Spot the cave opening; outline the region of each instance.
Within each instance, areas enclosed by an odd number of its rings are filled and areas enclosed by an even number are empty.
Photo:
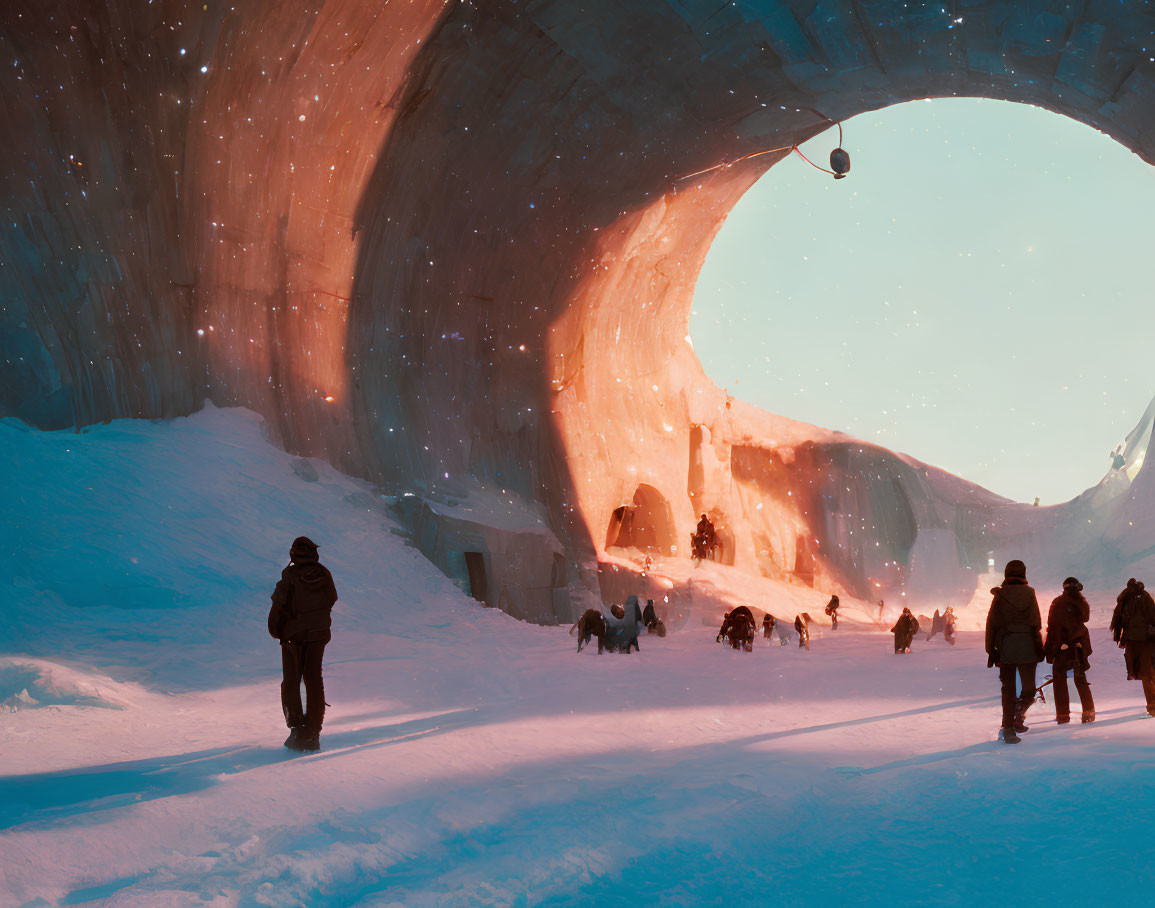
[[[669,556],[677,551],[675,523],[669,501],[653,486],[644,483],[637,486],[630,504],[614,508],[610,518],[606,540],[606,548],[635,548],[639,550]]]
[[[1145,298],[1143,212],[1155,203],[1155,170],[1115,140],[1073,119],[1025,104],[974,98],[903,103],[852,118],[843,127],[856,164],[851,178],[837,183],[788,158],[776,165],[740,198],[710,247],[695,288],[690,324],[694,348],[706,372],[719,386],[763,409],[830,428],[920,458],[1015,501],[1051,504],[1069,500],[1102,479],[1113,466],[1112,451],[1133,428],[1155,393],[1155,385],[1145,374],[1143,347],[1155,324]],[[828,132],[803,145],[812,157],[829,151],[836,139]],[[1123,471],[1136,471],[1134,452]]]

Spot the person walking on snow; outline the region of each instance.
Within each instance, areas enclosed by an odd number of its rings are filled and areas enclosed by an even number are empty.
[[[798,635],[800,648],[804,648],[809,652],[809,633],[808,622],[801,614],[796,616],[794,623],[794,628]]]
[[[317,751],[325,710],[322,662],[325,646],[331,639],[331,611],[338,598],[332,575],[318,560],[318,546],[307,537],[301,536],[293,541],[290,551],[290,563],[285,569],[271,596],[272,604],[268,618],[268,630],[281,643],[283,675],[281,690],[282,707],[290,734],[284,743],[287,748],[303,751]],[[306,690],[306,706],[302,711],[301,690],[302,679]]]
[[[1110,627],[1115,641],[1123,650],[1128,680],[1141,680],[1148,714],[1155,717],[1155,602],[1145,588],[1143,583],[1132,578],[1128,580],[1126,588],[1119,594]]]
[[[825,614],[831,618],[832,622],[832,630],[836,630],[838,626],[838,609],[841,605],[837,595],[832,594],[831,598],[825,609]]]
[[[904,607],[901,615],[891,631],[894,635],[894,650],[896,654],[908,653],[913,640],[919,629],[919,624],[908,607]]]
[[[1036,667],[1043,657],[1040,612],[1035,592],[1027,583],[1025,564],[1016,558],[1005,565],[1003,585],[992,589],[993,597],[986,624],[985,643],[989,667],[999,666],[1002,698],[1002,731],[1004,743],[1019,743],[1018,733],[1028,731],[1024,719],[1026,711],[1034,701],[1036,690]],[[1020,693],[1016,699],[1015,677],[1020,681]]]
[[[1086,623],[1090,615],[1089,605],[1082,593],[1082,585],[1074,576],[1063,580],[1063,593],[1052,601],[1048,615],[1044,655],[1048,663],[1053,663],[1053,687],[1057,723],[1066,725],[1070,720],[1070,704],[1066,672],[1073,670],[1074,682],[1082,708],[1082,723],[1094,722],[1095,712],[1091,691],[1086,675],[1092,650],[1090,638]]]

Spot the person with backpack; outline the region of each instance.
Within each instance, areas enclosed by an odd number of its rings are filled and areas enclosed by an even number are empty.
[[[1024,721],[1026,711],[1034,701],[1036,690],[1036,667],[1043,657],[1043,645],[1041,633],[1041,616],[1035,592],[1027,583],[1025,563],[1017,559],[1006,563],[1003,584],[992,589],[992,602],[987,618],[985,641],[989,667],[998,666],[1002,693],[1002,734],[1004,743],[1019,743],[1018,733],[1029,730]],[[1020,694],[1016,697],[1016,676],[1020,685]]]
[[[1117,604],[1112,617],[1110,626],[1115,642],[1125,651],[1124,656],[1128,680],[1141,681],[1149,716],[1155,717],[1155,602],[1143,583],[1132,578],[1127,581],[1127,585],[1117,598]]]
[[[289,749],[301,751],[319,751],[319,739],[325,712],[325,697],[322,673],[322,663],[325,646],[331,639],[331,611],[338,597],[331,573],[319,563],[318,546],[307,537],[301,536],[293,541],[290,551],[290,563],[285,569],[271,596],[272,604],[268,618],[269,633],[281,643],[283,676],[281,688],[282,709],[291,734],[283,744]],[[306,705],[302,710],[301,689],[302,680],[306,690]]]
[[[1086,677],[1092,646],[1086,623],[1090,616],[1089,604],[1082,593],[1082,584],[1073,576],[1063,580],[1063,590],[1060,596],[1053,600],[1048,615],[1044,654],[1046,661],[1053,664],[1053,687],[1057,724],[1067,724],[1070,720],[1070,704],[1066,673],[1073,670],[1075,686],[1081,703],[1083,723],[1094,722],[1095,709],[1089,684]]]

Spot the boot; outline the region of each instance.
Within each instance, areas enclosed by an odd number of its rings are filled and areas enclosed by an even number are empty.
[[[1016,733],[1014,729],[1004,728],[1001,733],[1003,743],[1008,744],[1018,743],[1022,740]]]
[[[1086,710],[1082,712],[1081,722],[1084,724],[1090,723],[1095,721],[1095,710]]]
[[[301,729],[294,749],[304,752],[314,752],[320,750],[319,739],[319,731],[314,731],[307,729]]]
[[[1061,725],[1062,724],[1067,724],[1071,721],[1069,715],[1056,715],[1056,723]]]
[[[1014,731],[1020,733],[1029,731],[1029,727],[1025,725],[1023,712],[1016,712],[1014,719]]]

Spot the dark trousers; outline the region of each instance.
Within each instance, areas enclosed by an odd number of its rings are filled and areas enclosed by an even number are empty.
[[[322,660],[326,643],[282,643],[283,681],[281,687],[282,707],[289,728],[304,727],[311,732],[320,733],[326,708],[322,672]],[[302,711],[301,688],[302,679],[305,686],[307,707],[306,711]]]
[[[1002,708],[1003,714],[1002,725],[1003,729],[1014,729],[1016,715],[1024,715],[1034,699],[1036,692],[1036,663],[1012,665],[1001,665],[999,669],[1002,695]],[[1016,676],[1019,678],[1021,693],[1016,698]]]
[[[1155,680],[1151,680],[1143,679],[1142,685],[1148,712],[1155,715]]]
[[[1085,670],[1080,663],[1073,658],[1066,658],[1061,654],[1055,658],[1053,674],[1054,699],[1057,718],[1070,718],[1070,701],[1067,680],[1067,670],[1073,670],[1074,683],[1084,713],[1094,712],[1094,705],[1090,687],[1086,677]]]

